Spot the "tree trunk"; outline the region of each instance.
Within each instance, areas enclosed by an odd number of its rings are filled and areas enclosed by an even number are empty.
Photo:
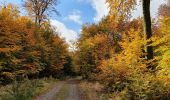
[[[150,9],[150,1],[152,0],[143,0],[143,9],[144,23],[144,31],[146,35],[145,35],[147,40],[151,38],[152,36],[151,20]],[[153,55],[153,48],[154,47],[150,46],[152,42],[152,41],[148,42],[147,43],[146,49],[147,55],[147,60],[152,60],[154,56]],[[148,66],[151,68],[152,68],[152,66]]]

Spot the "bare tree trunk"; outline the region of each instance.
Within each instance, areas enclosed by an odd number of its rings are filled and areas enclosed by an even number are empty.
[[[144,29],[146,36],[146,38],[147,40],[151,38],[152,36],[151,20],[150,9],[150,1],[152,0],[143,0],[143,9],[144,23]],[[154,47],[150,46],[152,42],[148,42],[147,45],[146,49],[147,55],[147,60],[152,60],[154,56],[153,55],[153,48]],[[152,68],[152,66],[147,66],[150,68]]]
[[[37,24],[38,20],[37,15],[35,17],[35,24]]]

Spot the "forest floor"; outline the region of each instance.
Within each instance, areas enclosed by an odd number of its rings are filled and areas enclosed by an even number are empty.
[[[76,78],[71,78],[73,79],[69,79],[64,81],[55,82],[57,83],[47,92],[38,96],[35,100],[82,100],[81,98],[81,94],[79,90],[79,85],[80,79]]]

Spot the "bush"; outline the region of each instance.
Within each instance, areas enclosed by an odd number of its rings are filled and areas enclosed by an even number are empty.
[[[0,75],[0,80],[3,84],[7,84],[13,82],[15,79],[15,75],[13,73],[7,72],[2,72]]]
[[[2,98],[0,98],[0,99],[5,100],[32,100],[33,98],[34,97],[45,91],[46,91],[52,86],[56,79],[50,78],[44,78],[42,79],[38,79],[30,80],[26,79],[23,81],[18,81],[20,82],[15,81],[12,85],[8,85],[8,86],[1,87],[1,89],[3,93],[0,94]]]
[[[37,80],[29,81],[31,80],[27,80],[23,82],[19,82],[15,81],[12,85],[12,89],[8,90],[8,92],[1,98],[4,100],[24,100],[28,99],[26,100],[32,100],[30,99],[34,96],[36,88],[39,86],[40,86],[40,82]]]

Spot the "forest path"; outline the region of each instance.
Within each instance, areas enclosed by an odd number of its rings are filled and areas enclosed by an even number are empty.
[[[53,88],[46,93],[39,96],[34,100],[81,100],[81,98],[79,90],[78,85],[80,81],[79,79],[73,78],[71,79],[69,79],[65,81],[60,81],[55,84]]]

